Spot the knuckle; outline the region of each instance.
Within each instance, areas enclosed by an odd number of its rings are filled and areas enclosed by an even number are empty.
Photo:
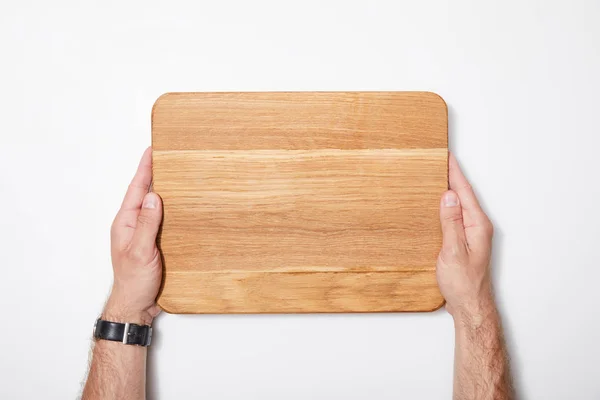
[[[129,261],[135,264],[145,263],[147,259],[146,250],[138,246],[135,247],[131,248],[128,253],[128,257]]]
[[[117,215],[114,219],[111,225],[110,230],[111,235],[118,233],[118,222],[119,216]]]
[[[128,186],[128,190],[138,190],[145,191],[147,192],[149,188],[149,185],[145,184],[141,184],[137,182],[133,181],[135,182],[131,182]]]
[[[462,221],[462,214],[459,212],[455,213],[451,213],[443,216],[443,220],[450,223],[454,223]]]
[[[465,183],[460,186],[460,190],[472,192],[473,190],[472,185],[468,182]]]
[[[140,213],[137,218],[138,224],[142,225],[143,226],[150,225],[154,224],[156,220],[155,216],[147,213]]]
[[[450,251],[449,251],[444,247],[440,253],[439,257],[440,263],[444,266],[452,266],[456,264],[457,264],[456,256]]]
[[[128,261],[131,265],[136,266],[143,266],[152,265],[156,263],[160,258],[160,253],[156,249],[148,248],[141,246],[135,246],[137,247],[130,248],[127,254]]]
[[[484,223],[483,222],[483,227],[484,231],[488,236],[492,237],[494,233],[494,227],[492,223],[489,219],[486,219]]]
[[[464,263],[464,255],[462,250],[458,246],[454,245],[444,245],[440,253],[439,257],[442,262],[446,265],[451,266],[455,266]]]
[[[466,264],[469,260],[469,253],[467,248],[465,244],[460,242],[449,242],[445,241],[442,245],[442,248],[440,252],[439,258],[441,262],[449,266],[458,266]]]

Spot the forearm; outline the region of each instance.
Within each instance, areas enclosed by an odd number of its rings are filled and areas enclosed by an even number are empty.
[[[510,400],[514,398],[509,368],[509,361],[503,336],[499,314],[493,305],[481,307],[475,312],[455,317],[456,344],[455,351],[454,394],[454,400],[472,399],[483,400]]]
[[[97,400],[128,399],[141,400],[145,399],[146,367],[147,347],[132,345],[127,345],[119,342],[104,340],[97,340],[94,345],[89,373],[81,400]],[[138,324],[151,324],[151,320],[145,319],[140,313],[124,314],[122,307],[118,306],[119,301],[114,302],[114,296],[111,296],[102,315],[102,319],[115,322],[132,322]]]
[[[145,399],[146,356],[147,352],[145,347],[130,345],[105,340],[101,340],[95,343],[89,374],[83,393],[82,400],[141,399]]]

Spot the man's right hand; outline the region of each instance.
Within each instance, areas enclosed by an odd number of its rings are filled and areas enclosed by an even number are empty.
[[[490,261],[492,244],[493,226],[488,218],[481,208],[469,183],[462,173],[454,156],[449,154],[449,184],[450,188],[442,197],[440,211],[440,216],[443,234],[443,245],[437,261],[437,278],[440,289],[447,303],[446,307],[457,323],[477,324],[486,314],[495,310],[490,273]]]
[[[491,222],[481,208],[470,185],[462,173],[454,157],[450,153],[449,160],[449,181],[450,189],[442,197],[440,208],[440,216],[443,234],[443,244],[437,263],[437,278],[440,289],[447,302],[447,309],[454,318],[456,347],[455,351],[454,388],[453,399],[507,400],[514,399],[507,352],[499,316],[494,302],[490,272],[490,265],[493,229]]]

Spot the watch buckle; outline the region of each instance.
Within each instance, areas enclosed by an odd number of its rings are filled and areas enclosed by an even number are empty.
[[[125,324],[122,341],[123,344],[127,344],[128,340],[129,332],[129,328],[130,324],[129,323],[125,323]]]
[[[146,338],[146,342],[145,346],[150,346],[152,339],[152,329],[151,326],[148,330],[148,333]]]

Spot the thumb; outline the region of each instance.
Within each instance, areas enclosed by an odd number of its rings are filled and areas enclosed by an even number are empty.
[[[137,254],[146,255],[151,255],[156,244],[156,237],[162,221],[162,203],[160,198],[156,193],[150,192],[144,196],[141,210],[137,218],[137,223],[132,240],[131,247]]]
[[[467,247],[463,221],[462,210],[458,195],[453,191],[449,189],[442,197],[440,209],[440,217],[443,239],[443,244],[442,248],[446,250],[450,250],[454,255],[458,255],[466,253]]]

